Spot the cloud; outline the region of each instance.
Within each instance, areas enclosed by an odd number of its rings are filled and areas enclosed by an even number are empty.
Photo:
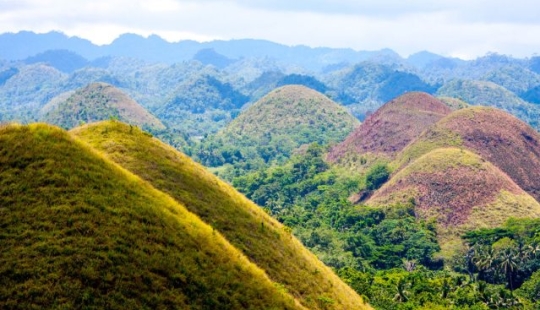
[[[274,1],[266,0],[106,0],[83,1],[51,0],[0,0],[0,32],[26,30],[41,32],[59,30],[69,35],[77,35],[101,44],[109,43],[120,34],[128,32],[147,36],[154,33],[168,40],[175,41],[186,39],[198,40],[256,38],[269,40],[290,45],[304,44],[310,46],[349,47],[359,50],[371,50],[391,48],[404,56],[422,50],[428,50],[445,55],[478,56],[490,51],[521,56],[528,56],[540,51],[540,22],[539,11],[531,0],[516,0],[510,5],[504,0],[404,1],[391,0],[365,1],[339,0],[335,1],[319,0]]]

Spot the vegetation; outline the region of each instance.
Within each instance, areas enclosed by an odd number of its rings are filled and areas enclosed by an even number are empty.
[[[82,123],[89,123],[106,119],[115,118],[133,125],[149,128],[156,130],[162,130],[166,127],[155,117],[117,88],[105,83],[92,83],[83,88],[78,90],[71,94],[65,99],[62,97],[56,100],[53,100],[42,109],[42,120],[62,127],[68,129],[78,126]]]
[[[250,107],[224,129],[215,136],[204,141],[195,155],[204,165],[214,167],[230,164],[234,165],[234,172],[231,176],[236,176],[245,171],[252,171],[267,165],[274,161],[281,163],[291,156],[296,149],[303,145],[315,142],[325,144],[338,141],[346,136],[359,122],[344,109],[323,95],[305,87],[296,85],[283,87],[275,90]]]
[[[205,309],[211,308],[230,309],[248,308],[255,309],[302,309],[293,296],[282,289],[259,268],[223,238],[220,233],[191,213],[181,204],[115,164],[59,128],[38,124],[27,126],[9,125],[0,129],[0,269],[0,305],[1,309],[20,308],[56,308],[119,309],[129,308],[150,309],[162,308]]]
[[[264,270],[271,280],[277,283],[297,299],[300,304],[310,309],[322,309],[326,307],[334,309],[354,309],[363,307],[361,299],[330,270],[300,244],[290,233],[287,227],[280,224],[258,207],[225,183],[219,180],[204,168],[176,150],[149,136],[135,127],[112,121],[87,125],[74,129],[72,133],[104,153],[115,162],[144,179],[158,189],[168,194],[219,232],[248,258]],[[322,306],[330,301],[330,305]]]

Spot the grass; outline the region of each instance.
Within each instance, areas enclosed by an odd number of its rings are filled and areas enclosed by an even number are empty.
[[[147,126],[154,129],[166,129],[162,122],[150,113],[126,94],[113,86],[105,83],[92,83],[74,92],[67,98],[58,98],[61,100],[54,100],[43,108],[42,113],[42,119],[48,123],[54,124],[69,129],[80,125],[81,122],[88,123],[107,119],[114,117],[131,124],[141,126]]]
[[[212,227],[204,223],[177,201],[114,163],[64,131],[49,125],[35,124],[30,126],[8,125],[0,129],[0,309],[70,309],[74,308],[95,309],[167,309],[298,309],[303,308],[291,295],[278,289],[265,273],[228,242]]]
[[[219,232],[253,262],[265,271],[272,280],[280,285],[303,305],[310,309],[360,309],[369,308],[356,293],[339,279],[329,268],[325,266],[293,237],[288,229],[270,217],[259,207],[191,159],[159,141],[146,135],[137,128],[114,121],[108,121],[84,126],[71,131],[73,134],[106,154],[112,160],[131,171],[180,202]],[[331,305],[320,300],[332,300]]]
[[[414,202],[416,216],[426,220],[437,219],[437,237],[441,246],[443,257],[449,257],[459,249],[459,236],[468,230],[483,227],[496,227],[502,225],[508,218],[535,217],[540,216],[540,204],[517,185],[504,173],[492,164],[481,157],[465,149],[451,148],[438,148],[420,157],[395,174],[368,202],[369,205],[383,205],[410,202]]]

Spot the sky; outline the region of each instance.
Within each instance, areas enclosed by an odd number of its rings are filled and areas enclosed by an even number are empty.
[[[426,50],[442,55],[470,59],[492,52],[520,57],[529,57],[540,53],[540,4],[535,0],[350,0],[148,0],[0,0],[0,33],[27,30],[43,33],[55,30],[71,36],[80,36],[100,45],[110,43],[122,33],[135,33],[145,36],[156,34],[171,42],[188,39],[202,41],[252,38],[268,40],[288,45],[298,45],[352,48],[356,50],[377,50],[389,47],[405,57],[416,52]]]

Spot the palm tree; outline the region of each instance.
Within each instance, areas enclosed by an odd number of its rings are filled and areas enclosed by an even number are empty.
[[[511,248],[506,248],[498,253],[499,262],[497,267],[504,273],[507,280],[509,289],[513,292],[513,279],[514,273],[517,269],[519,265],[519,261],[520,259],[515,250]]]

